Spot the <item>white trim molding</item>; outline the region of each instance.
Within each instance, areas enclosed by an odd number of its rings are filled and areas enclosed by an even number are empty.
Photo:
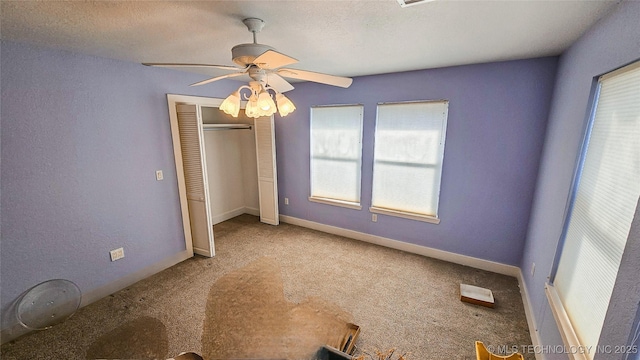
[[[285,215],[280,215],[280,221],[286,223],[345,237],[415,254],[433,258],[457,264],[497,273],[514,277],[518,280],[519,286],[532,344],[535,348],[539,348],[542,344],[536,325],[535,313],[532,306],[527,286],[520,268],[515,266],[500,263],[427,247],[369,234],[315,222]],[[545,354],[541,352],[535,352],[536,360],[546,360]]]
[[[351,230],[284,215],[280,215],[280,221],[286,223],[299,226],[370,243],[394,249],[442,260],[479,269],[493,272],[518,278],[520,271],[518,267],[464,255],[454,253],[392,239]]]
[[[547,296],[551,310],[558,326],[559,331],[566,347],[570,349],[581,349],[586,347],[581,344],[574,330],[570,320],[565,310],[561,300],[554,286],[550,284],[546,284],[545,288],[545,292]],[[590,359],[583,351],[569,351],[568,354],[570,360],[588,360]]]
[[[440,224],[440,219],[434,216],[414,213],[403,211],[387,209],[382,208],[378,207],[370,207],[369,210],[372,214],[373,213],[399,217],[414,220],[421,221],[434,224]]]
[[[528,325],[532,344],[536,349],[541,347],[542,343],[540,337],[537,327],[537,323],[535,318],[535,314],[530,298],[527,285],[524,279],[521,269],[519,269],[518,277],[518,281],[522,298],[525,315]],[[545,352],[536,351],[534,355],[535,355],[536,360],[546,360]]]
[[[178,125],[176,105],[180,103],[189,104],[197,104],[214,107],[218,107],[222,103],[223,99],[184,95],[172,94],[167,94],[167,100],[170,124],[172,136],[172,141],[174,153],[174,158],[176,169],[176,173],[181,211],[185,243],[187,250],[193,253],[193,244],[187,198],[182,152],[179,139],[180,139]]]
[[[259,209],[243,206],[236,209],[228,211],[224,213],[216,215],[211,215],[211,224],[215,225],[233,218],[240,215],[244,214],[248,214],[256,216],[260,215]]]
[[[308,199],[309,201],[314,202],[336,206],[359,210],[363,209],[362,208],[359,202],[352,202],[341,200],[311,196]]]

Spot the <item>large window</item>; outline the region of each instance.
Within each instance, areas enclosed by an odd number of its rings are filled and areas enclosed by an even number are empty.
[[[362,129],[363,105],[342,105],[340,106],[324,106],[311,108],[310,142],[311,161],[311,195],[309,200],[319,202],[360,209]]]
[[[372,199],[371,212],[404,217],[439,224],[438,207],[448,108],[448,101],[425,101],[421,102],[378,104],[376,123]]]
[[[596,349],[633,218],[640,194],[640,62],[603,76],[599,80],[595,106],[583,148],[583,152],[574,183],[574,189],[564,230],[562,250],[552,284],[546,288],[554,314],[569,345],[593,346],[593,351],[586,356],[592,358]]]

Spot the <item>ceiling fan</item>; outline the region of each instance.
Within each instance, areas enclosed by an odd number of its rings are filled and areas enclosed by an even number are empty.
[[[238,77],[247,74],[252,80],[248,86],[242,86],[223,101],[219,109],[237,118],[240,106],[240,91],[244,89],[250,90],[250,96],[243,95],[248,102],[245,111],[248,117],[271,116],[276,110],[276,105],[268,90],[274,91],[277,104],[277,110],[282,117],[296,109],[293,103],[281,93],[295,89],[284,77],[294,79],[315,82],[339,87],[348,88],[352,82],[351,78],[283,67],[299,61],[277,51],[270,46],[257,43],[256,34],[261,31],[265,24],[263,20],[256,18],[247,18],[242,21],[253,35],[253,43],[235,45],[232,49],[232,59],[238,66],[203,64],[161,63],[144,63],[142,65],[164,67],[195,67],[214,68],[235,71],[231,73],[214,77],[190,85],[197,86],[207,84],[221,79]]]

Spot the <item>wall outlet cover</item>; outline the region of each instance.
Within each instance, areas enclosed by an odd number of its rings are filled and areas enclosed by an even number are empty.
[[[121,248],[115,249],[110,251],[110,253],[111,261],[115,261],[124,258],[124,251],[122,247]]]

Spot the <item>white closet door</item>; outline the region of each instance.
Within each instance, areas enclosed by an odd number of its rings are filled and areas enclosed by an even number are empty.
[[[180,145],[182,154],[188,206],[194,253],[212,258],[215,254],[214,246],[213,227],[210,220],[210,206],[208,202],[208,187],[206,165],[204,150],[202,128],[197,106],[181,104],[176,106],[180,139]]]
[[[255,119],[255,130],[257,161],[259,198],[260,214],[260,221],[268,224],[275,225],[279,224],[278,196],[277,189],[277,179],[275,146],[274,117],[262,117]]]

